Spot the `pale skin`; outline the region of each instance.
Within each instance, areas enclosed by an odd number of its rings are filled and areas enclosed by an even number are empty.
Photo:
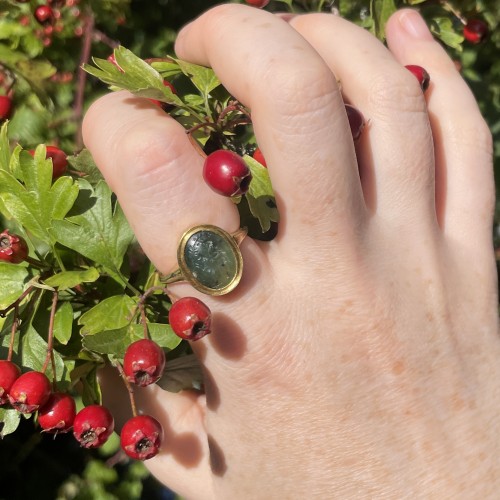
[[[251,109],[257,140],[267,160],[282,220],[277,239],[261,243],[246,237],[241,246],[245,264],[242,282],[234,292],[221,298],[203,297],[214,313],[213,333],[192,345],[205,369],[206,395],[191,391],[172,394],[153,386],[137,392],[139,409],[160,419],[166,431],[162,452],[146,464],[159,479],[187,499],[406,498],[497,498],[500,485],[500,341],[498,336],[496,271],[491,239],[494,198],[491,136],[472,95],[446,53],[432,37],[416,10],[401,10],[387,24],[388,50],[367,32],[336,16],[313,14],[285,20],[264,11],[240,5],[225,5],[210,10],[181,31],[175,47],[178,57],[213,68],[229,91]],[[121,204],[146,254],[163,273],[175,269],[177,241],[184,230],[196,224],[213,223],[231,232],[240,226],[237,211],[231,202],[208,189],[201,176],[203,161],[181,126],[154,105],[125,93],[113,93],[99,100],[89,109],[84,122],[84,140]],[[354,146],[343,107],[342,95],[370,121]],[[116,388],[122,386],[114,373],[102,380],[107,403],[123,411],[121,419],[131,416]],[[432,83],[425,96],[405,64],[422,65],[430,74]],[[176,294],[201,296],[185,283],[171,288]]]

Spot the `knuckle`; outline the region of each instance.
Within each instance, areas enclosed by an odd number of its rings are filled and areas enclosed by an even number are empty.
[[[327,114],[331,117],[333,110],[333,104],[341,101],[340,91],[334,76],[324,63],[310,62],[299,69],[292,61],[282,61],[277,64],[271,64],[262,81],[270,81],[274,83],[269,87],[267,96],[270,102],[279,109],[283,116],[289,120],[290,127],[296,130],[297,124],[301,124],[300,128],[309,128],[312,120],[318,120]],[[307,98],[303,97],[307,91]]]
[[[376,113],[382,116],[386,114],[391,114],[404,112],[409,113],[427,113],[426,102],[422,90],[415,77],[409,72],[405,70],[407,74],[404,73],[397,75],[392,72],[379,73],[373,80],[370,86],[371,88],[368,99],[370,108]]]
[[[168,174],[169,166],[181,159],[184,153],[184,143],[180,139],[179,134],[169,132],[168,128],[156,125],[151,126],[151,121],[144,121],[124,132],[121,139],[117,144],[116,158],[118,159],[116,166],[123,175],[132,174],[139,190],[142,184],[150,186],[152,177],[156,180],[160,177],[164,179]]]

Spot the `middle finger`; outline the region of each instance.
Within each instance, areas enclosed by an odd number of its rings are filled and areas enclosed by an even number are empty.
[[[176,45],[176,52],[180,57],[196,63],[212,67],[228,90],[251,109],[256,138],[266,158],[282,219],[279,238],[291,244],[279,247],[304,255],[310,255],[312,245],[331,248],[333,233],[345,236],[346,232],[354,232],[365,212],[355,155],[342,97],[334,76],[321,58],[302,37],[284,21],[267,12],[245,6],[231,4],[214,8],[183,29],[179,35]],[[353,238],[341,237],[341,242],[353,242]]]

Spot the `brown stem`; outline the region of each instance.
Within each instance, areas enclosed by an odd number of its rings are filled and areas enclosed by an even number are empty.
[[[93,13],[89,11],[84,17],[83,26],[82,48],[77,75],[77,80],[76,93],[73,108],[73,113],[76,121],[80,124],[83,112],[85,90],[85,86],[87,77],[87,73],[83,69],[83,65],[89,62],[90,57],[93,33],[94,31],[94,22],[95,24]],[[79,150],[83,147],[83,141],[81,127],[81,123],[78,128],[75,139],[76,148]]]
[[[101,42],[113,49],[117,48],[120,44],[118,41],[112,39],[107,35],[103,32],[99,30],[94,28],[92,36],[93,36],[93,40],[97,42]]]
[[[5,317],[8,312],[12,309],[17,307],[28,294],[33,290],[34,286],[29,286],[18,298],[18,299],[4,309],[0,310],[0,317]]]
[[[443,8],[451,13],[460,20],[461,23],[465,25],[467,24],[467,20],[461,13],[461,12],[456,9],[451,3],[446,0],[440,0],[440,2]]]
[[[138,305],[140,312],[141,317],[141,321],[143,328],[143,335],[144,339],[148,339],[149,337],[148,329],[147,324],[147,319],[145,311],[145,306],[143,301],[140,301]]]
[[[197,130],[207,127],[211,127],[215,129],[216,129],[216,124],[212,122],[207,121],[207,122],[200,123],[186,130],[187,135],[188,134],[191,134]]]
[[[129,396],[133,417],[137,416],[137,412],[133,389],[129,381],[128,381],[121,365],[118,361],[115,361],[115,365],[118,370],[123,381],[126,387],[129,394]]]
[[[54,324],[55,315],[57,306],[58,298],[58,292],[54,290],[50,314],[48,332],[48,339],[47,352],[43,367],[41,371],[44,373],[47,369],[49,363],[52,357],[53,349]],[[54,370],[53,376],[55,381],[55,370]]]
[[[12,360],[13,350],[14,345],[15,335],[17,331],[19,323],[18,312],[19,314],[19,304],[14,305],[14,315],[10,338],[7,360],[10,361]]]

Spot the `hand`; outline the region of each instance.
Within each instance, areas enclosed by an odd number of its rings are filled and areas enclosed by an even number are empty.
[[[173,395],[153,386],[139,392],[139,406],[161,420],[167,432],[162,453],[147,463],[154,474],[180,494],[192,499],[385,498],[494,498],[500,485],[500,343],[498,335],[496,271],[491,239],[494,198],[490,135],[472,95],[453,64],[415,11],[401,10],[387,24],[388,49],[362,29],[334,15],[304,15],[285,21],[269,13],[236,4],[214,8],[180,31],[176,46],[178,57],[213,68],[227,89],[251,109],[257,140],[267,160],[281,216],[278,238],[270,242],[243,240],[244,276],[238,288],[226,297],[204,298],[214,313],[214,332],[192,346],[204,366],[206,395],[188,391]],[[180,125],[146,101],[122,92],[102,97],[86,114],[84,140],[117,196],[146,254],[163,273],[176,267],[176,245],[184,229],[204,222],[232,231],[240,226],[236,207],[207,188],[201,176],[202,161]],[[343,97],[362,111],[369,124],[354,147],[345,113]],[[420,64],[431,74],[431,85],[425,95],[405,64]],[[105,396],[118,399],[115,379],[104,379]],[[175,294],[195,294],[188,285],[175,285]]]

